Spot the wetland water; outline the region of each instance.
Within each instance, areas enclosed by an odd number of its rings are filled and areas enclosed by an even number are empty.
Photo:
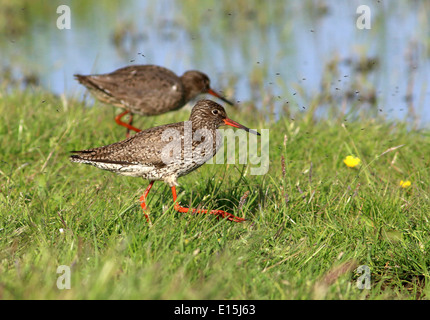
[[[217,1],[49,1],[3,1],[0,42],[1,52],[0,67],[9,78],[36,82],[56,94],[76,97],[85,94],[85,88],[74,81],[73,74],[106,73],[129,64],[155,64],[164,66],[180,74],[189,69],[198,69],[210,75],[214,89],[223,91],[226,96],[242,103],[251,102],[261,109],[270,108],[278,118],[287,108],[291,113],[308,111],[313,98],[319,95],[318,104],[333,106],[348,116],[358,112],[386,116],[390,119],[406,119],[416,126],[427,127],[430,122],[428,76],[430,70],[429,3],[425,1]],[[56,10],[61,4],[70,7],[71,29],[58,29],[56,23],[60,15]],[[370,29],[357,28],[357,19],[362,15],[356,11],[360,5],[367,5],[370,10]],[[324,107],[315,112],[324,117]]]

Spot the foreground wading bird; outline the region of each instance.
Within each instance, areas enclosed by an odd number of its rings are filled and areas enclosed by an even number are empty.
[[[193,70],[185,72],[182,76],[178,77],[175,73],[161,66],[149,65],[135,65],[122,68],[107,74],[91,75],[75,75],[76,79],[82,84],[89,89],[92,94],[98,99],[103,102],[125,109],[125,111],[119,114],[115,119],[116,123],[127,128],[127,138],[129,135],[129,131],[133,130],[137,132],[142,131],[132,126],[133,114],[137,114],[147,116],[157,115],[182,108],[189,101],[200,94],[208,93],[233,106],[233,103],[221,96],[210,88],[210,80],[207,75],[201,72]],[[130,114],[128,123],[121,121],[121,118],[127,114]]]
[[[102,147],[79,151],[73,151],[69,159],[73,162],[89,164],[105,170],[128,176],[141,177],[150,181],[149,185],[140,199],[141,206],[148,221],[150,221],[146,213],[146,198],[155,180],[161,180],[167,183],[171,187],[174,203],[174,209],[183,213],[188,212],[214,214],[235,222],[241,222],[245,220],[221,210],[190,209],[180,206],[177,202],[176,186],[178,178],[187,174],[198,168],[215,155],[221,144],[221,135],[216,129],[223,125],[227,125],[242,129],[255,134],[260,134],[228,118],[223,107],[210,100],[199,100],[192,109],[189,121],[164,125],[144,130],[122,141]]]

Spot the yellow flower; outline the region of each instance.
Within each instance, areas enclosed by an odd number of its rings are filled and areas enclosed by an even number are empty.
[[[357,157],[351,156],[347,156],[343,161],[347,166],[351,168],[355,167],[360,164],[361,160]]]
[[[406,181],[401,180],[399,184],[402,188],[406,188],[410,186],[411,185],[411,181],[408,180]]]

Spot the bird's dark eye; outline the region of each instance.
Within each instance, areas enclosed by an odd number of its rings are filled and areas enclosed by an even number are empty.
[[[220,112],[216,109],[214,109],[213,111],[212,109],[212,114],[216,115]]]

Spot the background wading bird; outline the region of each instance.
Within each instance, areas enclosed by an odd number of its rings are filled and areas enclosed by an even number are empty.
[[[157,115],[178,109],[182,107],[188,102],[200,94],[208,93],[231,105],[234,104],[211,89],[209,76],[199,71],[191,70],[186,72],[180,77],[170,70],[160,66],[152,65],[135,65],[118,69],[110,73],[94,75],[85,75],[75,74],[76,79],[82,84],[89,89],[92,94],[100,101],[125,109],[125,111],[119,114],[115,119],[116,123],[127,128],[127,138],[129,135],[129,131],[133,130],[137,132],[142,131],[132,126],[133,114],[137,114],[145,116]],[[127,114],[130,114],[129,122],[125,123],[120,119]]]

